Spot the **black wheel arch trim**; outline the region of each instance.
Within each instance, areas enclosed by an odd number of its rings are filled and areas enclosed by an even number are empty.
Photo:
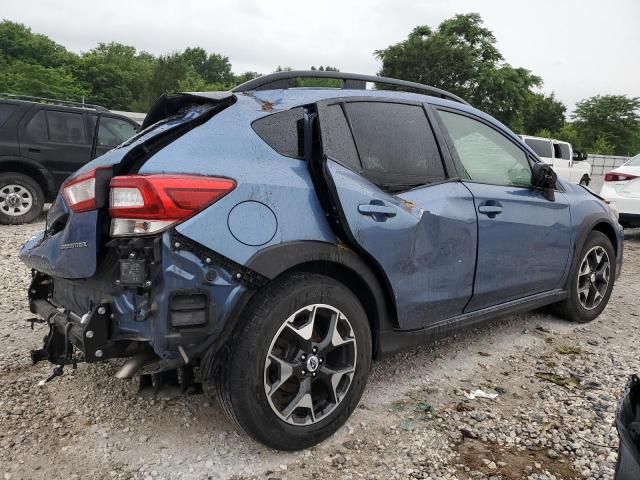
[[[571,254],[571,262],[568,268],[565,286],[567,289],[570,281],[570,273],[575,261],[577,261],[580,253],[589,235],[593,231],[599,231],[608,237],[612,244],[616,257],[616,278],[618,273],[617,271],[620,248],[617,232],[619,227],[615,225],[611,218],[598,214],[592,214],[582,221],[580,228],[577,234],[573,251]]]
[[[322,269],[313,268],[332,265],[343,269],[358,277],[362,287],[366,285],[366,292],[353,291],[363,301],[363,296],[371,298],[368,304],[363,305],[368,315],[374,314],[370,319],[373,337],[374,357],[377,357],[379,344],[378,337],[381,332],[392,330],[396,328],[395,311],[389,308],[392,303],[392,295],[385,284],[371,267],[355,252],[343,244],[311,240],[300,240],[287,242],[265,248],[251,257],[247,263],[246,267],[269,279],[273,279],[282,274],[292,271],[311,269],[322,274]],[[353,285],[344,281],[345,286],[353,290]]]
[[[13,156],[0,156],[0,171],[7,172],[14,172],[33,177],[30,173],[20,169],[21,167],[30,171],[34,171],[38,172],[38,178],[32,178],[42,187],[45,197],[49,199],[57,193],[57,189],[52,174],[49,169],[37,161],[27,157],[17,156],[11,155]],[[10,165],[12,166],[5,170],[6,165]]]

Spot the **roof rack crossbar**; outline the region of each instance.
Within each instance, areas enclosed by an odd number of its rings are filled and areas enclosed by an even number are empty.
[[[264,75],[248,81],[232,89],[232,92],[237,93],[260,90],[295,88],[295,79],[308,78],[320,78],[341,80],[341,89],[366,89],[367,82],[392,85],[421,91],[428,95],[455,101],[468,105],[466,101],[456,95],[441,89],[411,81],[401,80],[385,77],[329,71],[315,71],[287,71]]]
[[[54,99],[43,97],[25,95],[5,93],[0,92],[0,98],[30,101],[38,103],[44,103],[56,105],[79,107],[98,110],[96,111],[109,111],[108,109],[102,106],[98,105],[72,101]]]

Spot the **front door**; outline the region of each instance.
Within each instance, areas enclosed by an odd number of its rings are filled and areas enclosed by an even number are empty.
[[[419,329],[462,313],[472,294],[476,256],[477,234],[476,216],[472,195],[460,181],[449,181],[428,119],[422,105],[373,101],[334,101],[318,105],[323,153],[316,161],[322,162],[323,172],[329,186],[331,206],[337,210],[336,223],[350,244],[380,267],[393,291],[399,324],[402,329]]]
[[[559,288],[568,264],[571,240],[569,204],[562,193],[556,191],[554,200],[549,200],[531,186],[531,164],[524,149],[505,133],[479,118],[452,110],[439,110],[438,114],[447,133],[449,147],[465,174],[465,184],[473,195],[478,216],[478,257],[473,296],[465,311],[472,311]]]

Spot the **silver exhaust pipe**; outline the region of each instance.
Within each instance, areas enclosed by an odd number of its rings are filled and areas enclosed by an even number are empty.
[[[116,378],[123,379],[127,379],[132,377],[143,367],[160,358],[152,351],[147,350],[147,351],[140,352],[131,357],[118,371],[115,376]]]

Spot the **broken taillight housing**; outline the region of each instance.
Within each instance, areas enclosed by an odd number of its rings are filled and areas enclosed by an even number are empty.
[[[66,181],[62,186],[62,191],[65,202],[70,209],[75,213],[87,212],[97,208],[96,195],[96,178],[101,171],[105,171],[111,169],[108,167],[96,168],[72,178]]]
[[[236,185],[235,181],[227,178],[186,175],[156,174],[154,175],[138,175],[120,176],[112,178],[110,184],[110,192],[109,211],[112,218],[111,236],[126,236],[156,233],[186,219],[215,202],[234,189]]]
[[[623,173],[614,172],[610,172],[605,174],[604,181],[611,182],[617,182],[631,180],[637,178],[639,178],[635,175],[634,175]]]

